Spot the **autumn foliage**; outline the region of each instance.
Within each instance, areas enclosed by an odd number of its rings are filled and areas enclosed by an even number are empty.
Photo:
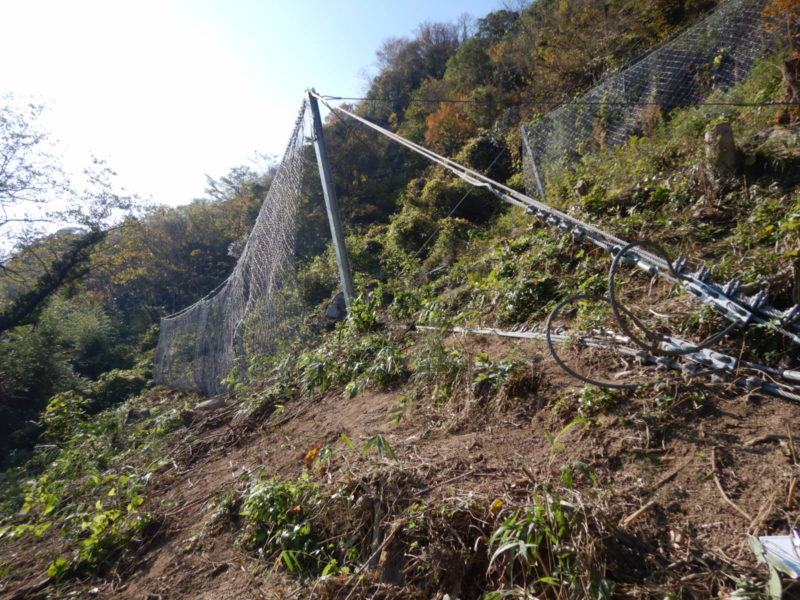
[[[795,52],[800,52],[800,0],[770,0],[766,5],[763,13],[772,19],[769,27],[781,33],[789,43]]]
[[[785,39],[793,52],[783,65],[783,73],[786,90],[785,101],[793,103],[800,103],[800,0],[770,0],[764,8],[764,14],[772,19],[766,27],[775,31]],[[781,118],[782,121],[796,121],[800,116],[800,106],[789,106]]]
[[[465,143],[474,131],[475,125],[467,114],[463,104],[455,103],[442,103],[436,111],[427,116],[426,121],[427,129],[425,135],[425,140],[427,144],[446,154],[451,153]]]

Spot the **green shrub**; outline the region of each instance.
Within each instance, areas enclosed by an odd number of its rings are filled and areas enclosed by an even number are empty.
[[[455,159],[458,162],[484,174],[495,181],[504,182],[511,176],[512,164],[512,158],[504,140],[493,135],[488,131],[482,130],[462,147]]]
[[[316,485],[304,479],[293,482],[272,479],[255,485],[248,491],[244,498],[240,515],[245,518],[245,528],[242,541],[246,548],[257,550],[263,557],[269,557],[279,554],[288,569],[295,572],[305,570],[316,566],[319,555],[317,544],[317,537],[310,519],[312,506],[317,501],[318,491]]]
[[[433,217],[417,208],[411,207],[405,207],[401,212],[392,217],[388,233],[389,241],[404,252],[411,254],[416,253],[434,232],[436,227]]]
[[[470,231],[475,227],[466,220],[458,218],[447,218],[439,221],[439,230],[431,247],[427,258],[422,265],[422,271],[429,271],[437,267],[454,263],[468,244]]]
[[[151,360],[141,362],[131,369],[114,369],[101,374],[97,380],[90,385],[90,392],[95,401],[94,409],[105,409],[122,402],[141,393],[152,380],[152,371]]]
[[[597,598],[611,598],[614,587],[590,561],[595,557],[583,556],[577,549],[586,547],[586,534],[582,527],[584,519],[580,504],[573,499],[554,491],[541,490],[531,497],[531,506],[511,512],[490,536],[488,544],[491,555],[488,571],[490,577],[505,584],[503,588],[487,593],[483,600],[499,600],[503,598],[517,598],[546,597],[570,599]]]
[[[89,405],[89,401],[75,392],[70,391],[57,394],[51,398],[43,412],[40,420],[44,428],[43,434],[46,440],[53,443],[61,443],[75,433],[76,429],[86,418],[86,409]]]

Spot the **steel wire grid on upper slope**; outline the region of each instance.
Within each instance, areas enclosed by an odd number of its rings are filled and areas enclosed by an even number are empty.
[[[763,14],[765,0],[727,0],[701,22],[618,73],[606,78],[592,89],[561,107],[547,113],[533,123],[523,127],[526,184],[530,194],[543,195],[542,175],[568,164],[590,151],[621,144],[631,136],[643,133],[644,124],[658,114],[666,114],[675,108],[701,103],[715,91],[727,89],[743,81],[757,61],[776,47],[775,36],[765,29],[767,19]]]
[[[161,327],[154,365],[154,382],[215,395],[224,389],[222,381],[245,355],[256,352],[264,353],[283,336],[288,317],[301,311],[291,261],[294,251],[296,230],[295,223],[305,163],[304,127],[307,104],[304,100],[286,150],[241,256],[228,279],[209,295],[180,312],[161,319]]]

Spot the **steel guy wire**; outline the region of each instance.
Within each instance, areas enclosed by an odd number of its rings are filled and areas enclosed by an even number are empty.
[[[798,329],[798,322],[788,322],[790,317],[800,316],[800,311],[796,307],[782,312],[766,304],[766,295],[762,293],[751,298],[735,297],[737,286],[735,281],[728,282],[724,287],[709,281],[709,270],[701,269],[696,273],[688,270],[688,261],[679,258],[673,265],[663,252],[652,252],[645,249],[653,244],[636,242],[628,243],[605,231],[536,200],[490,178],[409,140],[341,107],[334,108],[319,95],[315,94],[330,110],[342,113],[439,164],[473,185],[487,189],[499,198],[513,205],[525,208],[527,212],[548,224],[570,233],[578,239],[590,242],[611,253],[617,264],[621,261],[634,265],[651,275],[657,275],[673,283],[678,283],[704,304],[708,304],[739,325],[746,325],[754,321],[785,335],[794,342],[800,344],[800,336],[772,322],[777,314],[786,321],[785,325]],[[763,313],[766,318],[757,316],[757,312]]]

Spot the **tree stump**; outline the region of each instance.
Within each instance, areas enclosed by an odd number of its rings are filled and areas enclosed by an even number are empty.
[[[723,122],[705,133],[705,150],[707,165],[713,176],[720,179],[730,177],[736,174],[739,165],[740,157],[735,144],[732,128],[729,122]]]
[[[782,68],[784,80],[786,85],[786,102],[800,103],[800,54],[795,54],[787,60],[786,60]],[[797,121],[800,116],[800,105],[788,106],[779,119],[779,123],[788,124]]]

